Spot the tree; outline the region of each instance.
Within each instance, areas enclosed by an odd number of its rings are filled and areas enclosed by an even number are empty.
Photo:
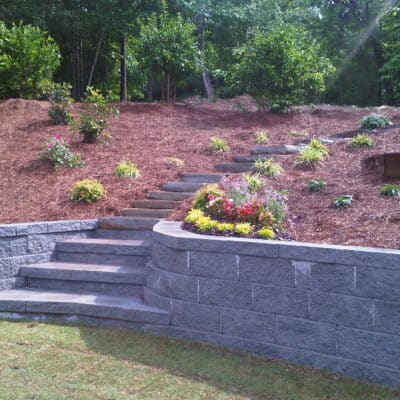
[[[179,15],[171,16],[165,8],[163,12],[160,16],[152,16],[146,22],[142,22],[140,34],[138,50],[143,62],[149,69],[161,82],[162,98],[165,103],[169,105],[175,103],[177,85],[198,68],[199,60],[199,54],[195,34],[195,28],[193,24],[184,22],[183,18]]]
[[[278,26],[273,32],[267,34],[263,33],[257,33],[250,42],[236,50],[238,62],[233,68],[231,79],[232,83],[254,97],[261,108],[267,108],[285,111],[289,106],[311,100],[325,89],[325,83],[327,76],[333,72],[333,67],[328,59],[322,56],[318,45],[303,31],[290,25]]]
[[[14,25],[8,29],[4,23],[0,21],[0,97],[4,98],[11,97],[18,97],[35,98],[44,96],[47,85],[52,81],[55,71],[60,64],[60,55],[58,46],[48,34],[38,28],[27,25]]]

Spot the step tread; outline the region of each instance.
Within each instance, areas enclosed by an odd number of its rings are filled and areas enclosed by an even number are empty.
[[[152,199],[147,199],[143,200],[134,200],[133,203],[133,208],[152,209],[173,209],[181,204],[181,201],[166,200]]]
[[[99,226],[101,229],[116,230],[145,231],[152,231],[152,227],[160,220],[156,218],[144,217],[136,217],[116,216],[113,217],[105,217],[99,219]]]
[[[147,195],[149,199],[175,200],[180,201],[184,200],[193,196],[193,192],[181,192],[161,191],[152,191],[154,192],[149,192]]]
[[[177,192],[194,192],[196,191],[208,183],[206,182],[189,182],[178,181],[174,182],[168,182],[163,185],[163,189],[164,191]]]
[[[224,163],[216,165],[216,168],[222,171],[227,172],[238,173],[251,171],[254,167],[254,163]]]
[[[162,219],[166,217],[171,213],[175,210],[174,209],[166,208],[157,208],[153,209],[143,208],[136,208],[138,207],[132,208],[133,207],[129,208],[126,208],[121,210],[121,214],[124,215],[138,216],[142,215],[143,216],[147,216],[153,218],[157,218]]]
[[[222,179],[223,175],[224,174],[218,173],[182,173],[181,176],[183,182],[204,183],[204,182],[213,183],[217,183]]]
[[[93,244],[112,245],[129,246],[141,246],[150,247],[151,243],[146,240],[135,240],[119,239],[97,238],[81,238],[75,239],[66,239],[57,243],[72,243]]]

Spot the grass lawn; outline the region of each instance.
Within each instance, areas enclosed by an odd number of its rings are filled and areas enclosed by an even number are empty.
[[[318,399],[343,400],[400,399],[400,392],[364,384],[332,374],[293,365],[285,362],[268,360],[236,353],[206,345],[157,337],[141,333],[76,326],[62,326],[38,323],[0,321],[0,400],[41,400],[78,399],[87,400],[108,399],[112,400],[147,399],[219,399],[258,399],[279,400],[283,399],[304,400]]]

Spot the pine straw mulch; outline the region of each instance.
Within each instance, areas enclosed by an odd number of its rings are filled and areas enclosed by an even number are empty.
[[[304,107],[301,113],[278,115],[254,111],[254,106],[246,97],[214,103],[194,100],[170,108],[160,104],[130,103],[120,105],[120,118],[112,121],[109,128],[112,137],[107,144],[82,144],[79,135],[72,133],[69,127],[52,125],[47,113],[49,104],[44,102],[15,99],[0,101],[0,223],[6,223],[64,219],[79,219],[115,215],[122,208],[129,207],[134,199],[145,198],[146,192],[159,189],[164,182],[178,180],[181,172],[212,172],[214,164],[231,161],[233,155],[248,153],[254,145],[254,131],[261,129],[268,130],[269,144],[295,143],[298,139],[288,134],[291,130],[308,131],[311,137],[328,136],[358,128],[360,118],[373,110],[330,106]],[[375,146],[371,149],[354,150],[345,142],[330,145],[331,155],[322,166],[306,171],[294,168],[294,156],[277,157],[287,171],[283,176],[269,181],[275,189],[289,189],[290,216],[286,233],[295,240],[392,248],[400,248],[400,202],[398,198],[386,198],[379,193],[379,187],[386,182],[382,177],[362,168],[362,160],[372,154],[400,151],[399,129],[395,128],[373,135]],[[70,140],[72,151],[79,152],[87,164],[81,168],[55,170],[45,162],[37,159],[45,141],[59,132]],[[108,198],[93,205],[76,204],[68,199],[73,182],[88,177],[99,179],[108,190]],[[113,177],[116,164],[123,159],[128,159],[138,164],[142,176],[135,180]],[[209,138],[216,135],[225,138],[231,146],[231,154],[210,154],[207,149]],[[322,178],[329,183],[323,192],[310,194],[304,184],[312,178]],[[355,200],[351,207],[339,210],[332,207],[333,198],[345,194],[353,194]],[[185,167],[169,166],[164,159],[170,156],[177,156],[185,161]],[[400,122],[400,112],[393,107],[385,110],[396,122]],[[175,217],[182,216],[182,212],[176,212]],[[239,111],[238,102],[244,105]],[[243,113],[243,107],[251,111]],[[392,182],[399,184],[400,179]]]

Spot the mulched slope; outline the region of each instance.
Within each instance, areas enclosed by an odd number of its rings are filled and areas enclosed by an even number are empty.
[[[133,199],[144,198],[147,191],[155,190],[167,181],[177,180],[180,172],[202,172],[213,171],[213,165],[231,159],[231,155],[211,155],[207,150],[209,138],[216,135],[227,139],[234,154],[247,153],[252,149],[254,132],[259,129],[268,129],[270,144],[293,143],[298,139],[287,134],[292,130],[307,130],[312,137],[333,135],[339,132],[355,129],[359,126],[359,119],[372,110],[327,106],[304,108],[302,113],[275,115],[259,112],[242,113],[237,108],[238,99],[213,103],[194,101],[172,107],[156,104],[131,103],[122,105],[120,118],[112,121],[109,128],[112,137],[106,145],[83,144],[78,134],[74,135],[68,127],[52,125],[47,115],[49,103],[13,99],[0,102],[0,222],[5,223],[63,219],[87,218],[117,214],[121,208],[129,207]],[[386,198],[379,194],[379,187],[385,182],[382,178],[361,168],[361,161],[369,155],[389,151],[400,151],[399,128],[374,136],[375,148],[365,150],[353,150],[345,143],[331,145],[332,156],[313,172],[293,168],[294,156],[280,157],[286,172],[284,176],[271,180],[271,185],[278,189],[286,188],[290,190],[289,203],[291,216],[288,226],[288,233],[295,240],[399,248],[400,203],[398,199]],[[45,162],[38,160],[38,155],[45,141],[59,132],[70,139],[72,150],[80,153],[87,164],[82,168],[55,170]],[[108,198],[94,205],[76,205],[68,199],[73,182],[87,177],[98,178],[108,190]],[[113,177],[116,164],[123,159],[129,159],[139,164],[142,176],[136,180]],[[331,207],[332,199],[343,194],[355,194],[354,205],[347,209],[338,210]],[[329,184],[324,193],[308,194],[305,184],[311,178],[324,178]],[[185,160],[186,165],[182,168],[168,166],[164,161],[167,156],[175,156]],[[398,122],[400,118],[399,110],[387,108],[386,112]]]

